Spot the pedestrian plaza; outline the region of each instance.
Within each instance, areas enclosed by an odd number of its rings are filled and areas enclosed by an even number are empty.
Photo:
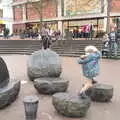
[[[10,78],[13,78],[21,81],[21,87],[19,95],[16,101],[15,100],[12,104],[5,108],[0,110],[0,120],[9,120],[7,119],[14,120],[25,120],[24,106],[23,101],[24,97],[31,95],[37,95],[39,98],[39,105],[38,109],[37,120],[115,120],[113,119],[118,120],[120,117],[119,111],[120,105],[120,93],[119,95],[120,87],[120,80],[119,82],[120,75],[119,70],[120,72],[120,60],[101,59],[100,66],[100,75],[96,78],[99,83],[103,83],[113,85],[114,89],[114,95],[110,102],[105,103],[93,102],[92,103],[90,108],[87,113],[85,117],[81,118],[69,118],[58,114],[52,104],[52,99],[51,95],[46,95],[38,94],[33,85],[32,81],[30,81],[27,75],[27,61],[29,56],[25,55],[4,55],[1,57],[3,57],[7,65],[10,74]],[[82,75],[81,66],[77,64],[77,58],[71,57],[61,57],[62,65],[62,72],[61,76],[65,78],[63,79],[69,80],[69,86],[67,92],[71,93],[69,94],[77,95],[79,91],[81,88],[81,84],[83,83],[82,79],[84,79]]]

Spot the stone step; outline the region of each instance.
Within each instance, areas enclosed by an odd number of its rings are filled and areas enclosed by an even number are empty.
[[[83,50],[79,51],[68,51],[60,50],[62,51],[57,50],[59,51],[55,50],[57,51],[54,50],[55,52],[60,53],[70,53],[77,54],[84,53],[84,51]]]
[[[42,48],[36,48],[32,49],[28,48],[30,49],[23,48],[25,49],[17,49],[13,48],[7,49],[9,48],[5,49],[0,49],[1,53],[3,51],[9,51],[7,52],[14,51],[35,51],[40,49]]]
[[[69,49],[85,49],[86,46],[89,46],[87,45],[83,46],[81,45],[77,46],[57,46],[55,47],[51,46],[52,49],[62,49],[60,48]],[[93,45],[95,46],[99,49],[102,49],[102,46]]]
[[[58,54],[66,56],[81,56],[79,55],[84,54],[84,50],[85,46],[92,44],[93,45],[97,46],[97,47],[100,51],[102,47],[102,42],[97,40],[92,40],[94,41],[88,40],[89,41],[83,40],[73,40],[71,41],[64,40],[60,41],[54,42],[53,43],[51,47],[52,50],[57,52]],[[33,40],[15,40],[17,41],[13,40],[0,40],[0,54],[30,54],[34,51],[38,50],[42,48],[42,44],[41,41]],[[118,47],[118,56],[120,56],[120,44]]]
[[[80,57],[80,55],[72,54],[58,54],[61,56],[74,57]]]
[[[20,48],[33,47],[41,47],[43,45],[0,45],[0,48]]]
[[[24,48],[24,50],[37,49],[41,49],[43,47],[20,47],[22,48],[18,47],[5,47],[7,48],[3,47],[0,47],[0,50],[23,50]]]
[[[100,42],[98,43],[102,42],[102,38],[101,40],[65,40],[57,41],[55,42],[59,44],[60,43],[73,43],[71,44],[78,43],[93,43],[98,42],[96,43]]]
[[[65,46],[70,45],[74,46],[81,45],[90,45],[88,44],[92,45],[90,44],[95,45],[102,45],[102,43],[84,43],[80,42],[80,43],[73,44],[67,43],[59,44],[55,44],[52,46],[56,45],[54,46]]]
[[[0,54],[24,54],[25,53],[26,54],[30,54],[34,52],[35,51],[0,51]]]
[[[80,50],[84,51],[84,48],[50,48],[53,50],[59,51],[57,50],[62,51],[60,50],[69,51],[67,50],[72,51],[82,51]],[[102,50],[100,48],[97,49]]]

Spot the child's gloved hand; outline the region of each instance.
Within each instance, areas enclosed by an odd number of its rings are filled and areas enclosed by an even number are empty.
[[[81,55],[80,58],[83,59],[87,58],[89,56],[87,55]]]

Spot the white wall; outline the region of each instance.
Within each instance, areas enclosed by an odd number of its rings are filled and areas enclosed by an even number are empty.
[[[4,9],[3,10],[3,18],[2,18],[5,22],[7,28],[9,28],[10,32],[11,35],[13,31],[12,22],[13,24],[13,13],[11,4],[12,0],[2,0],[2,2],[0,4],[0,8]]]

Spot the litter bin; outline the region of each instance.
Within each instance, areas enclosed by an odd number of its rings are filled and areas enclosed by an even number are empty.
[[[36,96],[26,96],[24,99],[25,115],[26,119],[27,120],[36,120],[37,116],[37,111],[39,100],[40,99]]]

